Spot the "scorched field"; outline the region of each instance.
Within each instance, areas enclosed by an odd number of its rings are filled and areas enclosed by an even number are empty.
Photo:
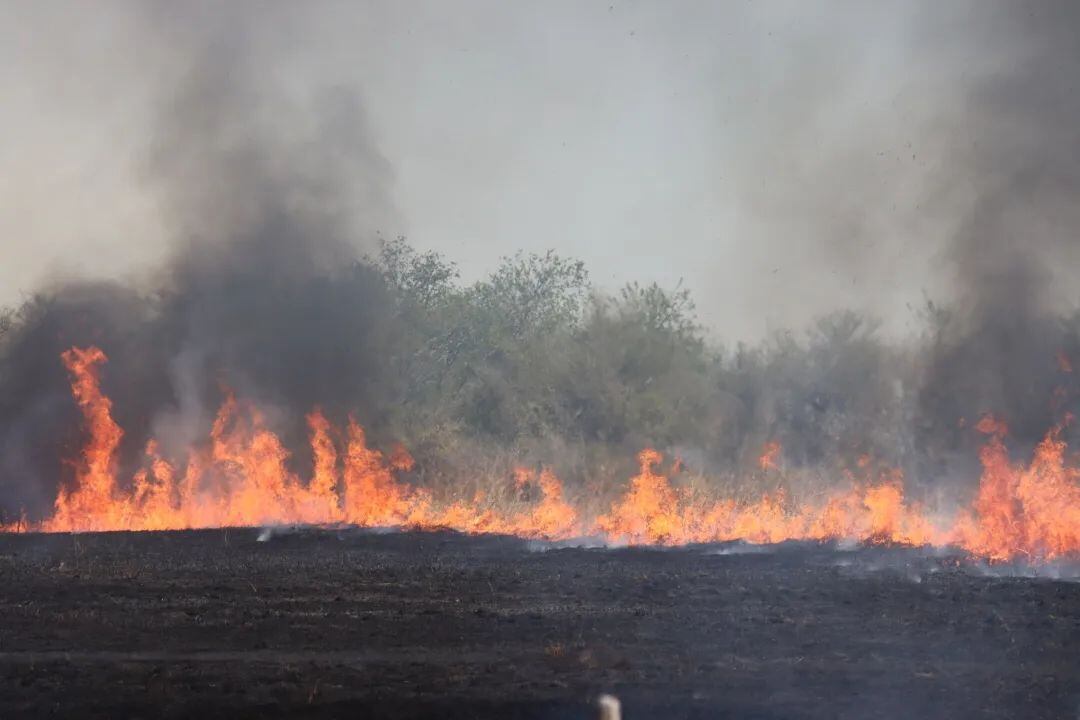
[[[570,547],[503,537],[431,532],[219,529],[199,531],[0,536],[0,717],[292,717],[593,718],[592,700],[602,691],[619,695],[626,718],[1070,718],[1080,710],[1080,584],[1067,579],[1069,566],[991,566],[948,551],[795,542],[771,546],[712,544],[670,549]]]

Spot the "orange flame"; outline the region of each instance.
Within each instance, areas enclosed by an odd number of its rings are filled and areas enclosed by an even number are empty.
[[[780,443],[775,441],[771,441],[766,443],[758,460],[759,467],[763,472],[778,469],[778,460],[782,450]]]
[[[125,503],[116,502],[115,457],[123,432],[111,416],[111,400],[101,392],[99,378],[100,366],[108,359],[100,349],[93,347],[84,350],[72,348],[62,354],[62,359],[72,377],[72,392],[90,430],[90,436],[83,451],[82,460],[77,467],[75,488],[70,493],[61,488],[56,501],[54,516],[51,521],[58,530],[86,523],[82,529],[93,530],[109,529],[122,522],[128,508]]]
[[[688,541],[683,532],[687,529],[679,510],[679,497],[666,478],[655,470],[663,458],[657,450],[647,449],[639,453],[640,474],[631,479],[629,492],[613,506],[610,514],[598,518],[596,522],[598,528],[605,534],[620,541],[636,544],[679,544]]]
[[[71,376],[72,391],[86,425],[87,437],[71,486],[59,489],[52,515],[38,525],[19,522],[2,531],[47,531],[150,530],[291,523],[446,528],[472,533],[490,532],[553,540],[595,535],[611,543],[672,545],[737,540],[771,544],[787,540],[851,539],[862,542],[919,545],[954,545],[992,560],[1026,559],[1043,560],[1080,553],[1080,469],[1067,464],[1061,427],[1050,430],[1028,465],[1012,463],[1005,445],[1006,425],[986,416],[975,427],[989,438],[979,454],[984,470],[972,506],[940,525],[905,499],[900,472],[887,472],[875,480],[796,506],[782,493],[766,495],[751,503],[711,498],[674,486],[661,470],[662,454],[650,448],[639,453],[640,471],[607,512],[589,522],[565,496],[563,485],[549,470],[515,470],[514,479],[525,508],[501,509],[478,492],[472,499],[438,503],[429,491],[401,482],[395,474],[413,469],[413,460],[401,445],[387,456],[369,446],[362,426],[350,418],[343,436],[317,408],[306,417],[314,467],[306,483],[288,468],[289,453],[255,408],[227,393],[204,448],[191,450],[181,472],[160,455],[156,442],[148,442],[143,465],[125,487],[118,481],[116,455],[123,432],[112,417],[110,400],[100,389],[100,369],[106,358],[101,349],[71,349],[61,356]],[[758,462],[762,471],[776,469],[781,445],[770,441]],[[869,457],[856,463],[862,471],[870,471]]]
[[[1004,423],[987,416],[976,427],[991,437],[979,455],[984,469],[974,508],[960,519],[957,526],[958,542],[973,552],[997,560],[1024,557],[1035,559],[1049,559],[1080,552],[1080,471],[1065,464],[1065,444],[1061,439],[1061,427],[1053,428],[1036,448],[1032,462],[1027,466],[1012,464],[1004,444],[1007,429]]]

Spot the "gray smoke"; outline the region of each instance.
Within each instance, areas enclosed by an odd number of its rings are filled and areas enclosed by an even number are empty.
[[[970,199],[944,258],[951,270],[955,302],[949,311],[936,313],[918,411],[920,440],[927,448],[964,446],[959,419],[973,423],[982,413],[993,413],[1009,422],[1013,438],[1022,447],[1036,442],[1061,415],[1062,407],[1054,402],[1055,388],[1076,389],[1070,374],[1062,372],[1057,357],[1078,357],[1077,325],[1066,309],[1075,307],[1080,218],[1080,41],[1080,10],[1074,2],[989,3],[961,14],[945,13],[926,32],[934,42],[976,43],[981,52],[1001,52],[1001,66],[962,89],[963,110],[938,183],[929,188],[932,197],[955,199],[959,193]],[[947,212],[951,207],[945,202],[935,212]]]
[[[384,400],[369,383],[379,375],[380,328],[387,303],[376,282],[357,282],[360,238],[373,221],[387,218],[389,166],[370,143],[366,119],[353,88],[318,88],[302,105],[294,106],[264,70],[274,65],[261,56],[246,13],[233,6],[208,29],[201,28],[191,54],[196,60],[162,104],[148,169],[170,227],[177,233],[161,311],[178,346],[172,368],[175,387],[206,388],[211,377],[271,406],[280,405],[293,414],[302,403],[375,408]],[[205,431],[207,406],[179,397],[180,418],[165,416],[164,423]],[[187,446],[195,438],[182,435],[177,442]]]
[[[686,7],[685,16],[631,4],[627,16],[654,24],[622,27],[621,6],[583,10],[582,27],[613,43],[660,36],[665,63],[713,43],[719,26],[750,36],[761,27],[778,28],[777,61],[746,64],[732,108],[738,151],[712,156],[731,162],[732,180],[691,190],[703,196],[721,187],[762,232],[735,243],[738,254],[708,261],[749,269],[741,284],[706,286],[703,306],[726,305],[741,317],[770,317],[775,304],[783,321],[853,303],[897,315],[891,269],[934,297],[914,338],[875,335],[873,323],[850,318],[820,326],[811,356],[774,353],[758,375],[737,376],[723,399],[702,411],[722,434],[738,428],[738,440],[716,440],[733,456],[779,434],[798,462],[818,462],[831,435],[861,429],[861,418],[889,416],[875,443],[894,442],[906,470],[926,485],[951,476],[979,439],[971,425],[986,411],[1008,419],[1019,445],[1034,443],[1068,406],[1054,391],[1076,389],[1057,356],[1080,360],[1075,232],[1080,211],[1080,10],[1067,1],[995,2],[827,4],[819,14],[777,3],[758,15],[730,6]],[[303,414],[317,404],[339,422],[351,411],[375,429],[408,382],[391,350],[404,332],[388,289],[372,266],[357,262],[382,231],[392,236],[400,224],[390,199],[391,163],[377,150],[358,87],[325,82],[296,58],[320,37],[304,30],[310,16],[353,17],[337,6],[236,2],[109,6],[129,52],[114,78],[89,91],[122,96],[126,89],[149,96],[148,134],[135,162],[168,246],[166,262],[133,280],[55,280],[22,306],[0,352],[0,497],[7,507],[41,511],[55,494],[58,458],[71,457],[81,435],[58,354],[71,345],[98,344],[111,356],[104,382],[125,435],[124,460],[128,470],[152,434],[171,452],[203,436],[225,385],[271,409],[273,422],[303,463]],[[873,73],[879,51],[927,74],[895,88]],[[891,100],[891,110],[865,114],[854,104],[856,84]],[[662,149],[677,145],[662,123],[639,143]],[[477,49],[497,48],[498,36],[482,23],[474,30]],[[494,8],[473,7],[507,33],[519,27]],[[461,178],[476,181],[480,174],[462,151]],[[604,238],[609,256],[629,254],[617,238]],[[529,148],[534,127],[515,128],[521,146]],[[831,355],[825,341],[834,336],[848,344]],[[515,87],[537,79],[525,74],[503,81]],[[699,245],[689,264],[709,266]],[[485,168],[500,150],[481,148]],[[372,22],[397,18],[385,7]],[[662,237],[648,251],[664,258]],[[424,66],[450,61],[433,53]],[[455,54],[454,70],[472,66]],[[572,111],[589,112],[580,97]]]
[[[369,141],[366,119],[353,87],[312,88],[300,101],[289,96],[273,76],[283,57],[265,55],[266,34],[290,18],[280,9],[263,18],[259,4],[156,6],[141,8],[150,38],[170,35],[169,51],[180,58],[179,67],[166,71],[141,172],[154,192],[171,241],[170,259],[151,277],[132,284],[115,281],[64,281],[45,288],[22,308],[2,358],[0,494],[9,506],[39,513],[55,493],[59,458],[73,457],[80,441],[79,424],[59,355],[68,346],[97,344],[110,356],[103,385],[115,402],[114,416],[126,431],[122,453],[129,473],[147,439],[157,437],[170,454],[204,438],[224,387],[259,403],[303,461],[304,413],[319,405],[340,423],[348,412],[373,423],[394,392],[386,373],[390,303],[377,274],[357,262],[364,246],[374,247],[373,226],[392,215],[388,198],[389,166]]]

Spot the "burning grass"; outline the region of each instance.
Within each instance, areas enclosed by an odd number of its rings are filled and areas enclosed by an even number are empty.
[[[905,499],[903,479],[895,470],[872,475],[869,462],[861,462],[867,478],[848,477],[848,487],[799,501],[779,490],[745,502],[715,496],[699,487],[673,485],[662,454],[650,448],[639,453],[639,472],[610,506],[590,513],[568,497],[562,483],[550,470],[516,469],[511,489],[494,498],[478,490],[472,497],[436,498],[432,491],[400,481],[399,474],[412,468],[413,460],[401,446],[386,454],[370,447],[362,427],[352,418],[345,428],[335,428],[317,408],[307,416],[313,468],[306,481],[287,468],[288,451],[257,408],[227,393],[205,445],[191,449],[183,467],[176,467],[160,454],[153,440],[147,445],[144,465],[126,486],[117,478],[116,458],[123,431],[112,417],[112,404],[99,385],[106,356],[99,348],[70,348],[62,358],[70,374],[73,395],[82,412],[88,437],[76,466],[75,483],[58,491],[53,513],[39,523],[19,523],[6,530],[34,529],[46,532],[179,529],[278,524],[345,524],[365,527],[446,528],[468,533],[496,533],[551,541],[594,535],[611,544],[666,545],[743,540],[760,544],[794,540],[844,540],[911,545],[954,545],[992,560],[1049,560],[1080,553],[1080,470],[1067,463],[1060,428],[1051,429],[1028,464],[1013,463],[1005,446],[1006,426],[987,416],[978,426],[988,439],[981,453],[983,472],[977,494],[971,505],[946,520]],[[782,450],[777,443],[768,443],[759,462],[762,472],[775,471]]]

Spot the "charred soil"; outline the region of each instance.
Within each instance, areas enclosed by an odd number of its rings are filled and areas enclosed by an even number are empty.
[[[0,717],[182,717],[593,718],[589,700],[602,691],[620,695],[626,718],[961,718],[1074,718],[1080,710],[1080,583],[1037,577],[1003,577],[955,556],[898,548],[839,548],[805,543],[759,548],[737,545],[660,549],[594,549],[546,546],[504,537],[469,537],[447,533],[377,533],[352,530],[305,530],[281,533],[236,530],[0,536]]]

